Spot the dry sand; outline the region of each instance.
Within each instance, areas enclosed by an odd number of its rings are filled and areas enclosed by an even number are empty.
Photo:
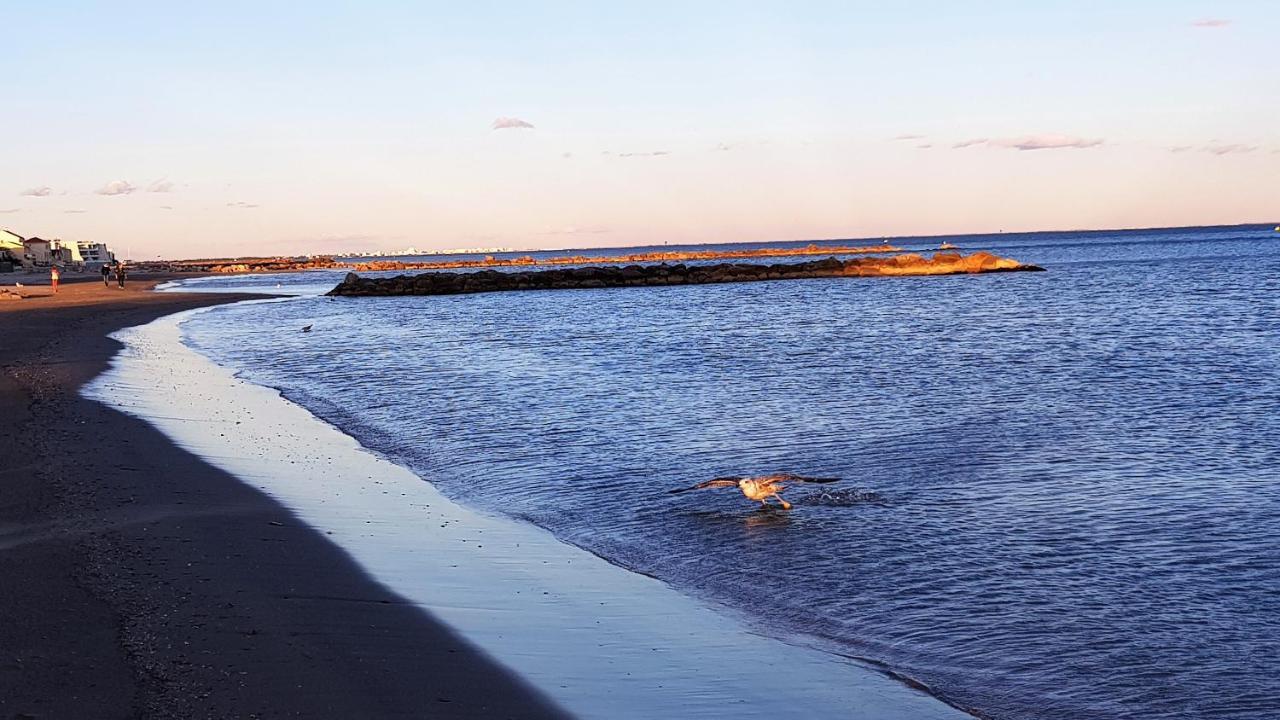
[[[132,278],[125,291],[103,287],[100,278],[73,278],[56,295],[0,302],[0,612],[0,718],[259,717],[560,717],[562,712],[422,610],[387,591],[323,536],[298,522],[273,499],[175,446],[146,423],[79,396],[77,389],[100,373],[120,346],[107,333],[180,310],[241,299],[237,296],[144,293],[163,277]]]

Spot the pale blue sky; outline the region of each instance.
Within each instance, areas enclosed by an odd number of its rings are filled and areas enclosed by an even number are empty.
[[[5,98],[0,132],[0,224],[23,234],[98,239],[133,248],[135,257],[462,246],[557,247],[1275,220],[1280,176],[1280,2],[1151,2],[649,3],[621,9],[617,3],[268,3],[226,2],[199,8],[142,2],[0,5],[6,43],[0,62]],[[535,129],[491,129],[499,117],[521,118]]]

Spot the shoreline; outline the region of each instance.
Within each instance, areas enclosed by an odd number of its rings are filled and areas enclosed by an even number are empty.
[[[712,609],[654,579],[622,569],[586,551],[560,542],[536,526],[474,512],[451,502],[418,476],[363,449],[357,441],[270,389],[248,383],[181,343],[178,328],[185,312],[119,333],[128,349],[88,392],[95,395],[110,387],[128,388],[128,413],[147,418],[180,445],[277,498],[297,516],[335,541],[377,580],[442,619],[572,713],[590,717],[638,717],[723,717],[729,707],[735,716],[773,717],[842,716],[868,712],[883,718],[961,718],[970,716],[879,671],[828,653],[763,637],[722,611]],[[185,388],[180,398],[148,390],[141,378],[163,378],[159,386]],[[198,406],[201,416],[222,418],[217,438],[189,414]],[[760,683],[760,667],[769,667],[770,682]],[[256,448],[252,456],[237,455],[234,448]]]
[[[419,607],[397,601],[326,537],[305,527],[277,502],[172,444],[149,424],[78,395],[79,388],[99,375],[121,346],[106,335],[177,311],[263,296],[147,292],[165,277],[131,279],[125,291],[98,286],[91,279],[67,284],[56,294],[0,304],[0,414],[8,421],[0,426],[0,573],[5,579],[0,629],[0,717],[414,717],[564,717],[564,712]]]

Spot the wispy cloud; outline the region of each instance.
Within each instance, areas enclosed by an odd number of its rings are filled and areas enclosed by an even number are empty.
[[[1190,145],[1180,145],[1176,146],[1171,146],[1166,149],[1172,153],[1183,153],[1191,150],[1194,147]]]
[[[925,138],[925,135],[915,134],[901,134],[891,139],[894,141],[902,141],[921,140]]]
[[[53,192],[52,188],[48,186],[38,186],[21,191],[20,195],[32,197],[45,197],[49,195]]]
[[[70,209],[64,210],[64,214],[83,214],[89,211],[82,209]]]
[[[1073,148],[1090,148],[1102,145],[1104,140],[1056,134],[1042,134],[1008,138],[976,138],[955,143],[950,147],[957,149],[983,145],[987,146],[1025,151]]]
[[[931,143],[922,143],[917,145],[916,144],[916,148],[921,149],[930,149],[935,146]]]
[[[1201,28],[1218,28],[1225,27],[1231,24],[1233,22],[1228,19],[1212,18],[1204,18],[1193,22],[1191,26]]]
[[[125,195],[130,194],[136,191],[137,187],[124,180],[115,180],[109,182],[95,192],[100,195],[110,196]]]
[[[499,117],[492,122],[492,129],[496,130],[507,129],[534,129],[535,126],[524,120],[512,117]]]
[[[173,207],[168,205],[162,205],[158,207],[160,208],[158,209],[167,210],[173,210]]]
[[[1104,139],[1091,139],[1072,136],[1051,134],[1011,138],[995,139],[988,141],[990,145],[1024,151],[1037,150],[1072,148],[1076,149],[1097,147],[1103,144]]]
[[[1249,153],[1257,150],[1259,146],[1240,144],[1220,144],[1208,145],[1202,148],[1205,152],[1220,156],[1223,155],[1241,153]]]
[[[568,151],[561,153],[561,158],[567,160],[572,158],[574,153],[570,152],[566,152]]]
[[[22,208],[12,208],[8,209],[0,209],[0,214],[7,214],[20,212]]]
[[[237,201],[233,202],[227,202],[226,207],[247,208],[257,208],[260,206],[257,204],[250,203],[243,201]]]
[[[175,184],[167,179],[160,179],[150,184],[147,189],[147,192],[154,193],[168,193],[173,191]]]

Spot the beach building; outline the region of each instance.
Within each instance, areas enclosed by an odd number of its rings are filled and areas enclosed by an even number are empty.
[[[23,242],[24,238],[6,229],[0,228],[0,272],[10,272],[23,261],[25,253]]]
[[[51,244],[51,256],[54,262],[60,265],[64,265],[83,266],[84,262],[77,243],[72,241],[66,241],[59,239],[54,239]]]
[[[51,242],[37,237],[24,239],[24,266],[48,267],[53,261],[53,247]]]
[[[16,263],[21,263],[25,268],[46,267],[54,264],[82,268],[88,265],[98,266],[112,261],[114,257],[105,244],[101,243],[69,241],[58,239],[48,240],[37,237],[25,238],[7,229],[0,229],[0,262],[7,258]]]
[[[12,250],[16,249],[20,251],[22,249],[25,238],[14,233],[8,229],[0,228],[0,249]]]
[[[114,255],[104,243],[81,241],[76,243],[80,255],[85,266],[98,267],[104,264],[111,264],[114,260]]]

